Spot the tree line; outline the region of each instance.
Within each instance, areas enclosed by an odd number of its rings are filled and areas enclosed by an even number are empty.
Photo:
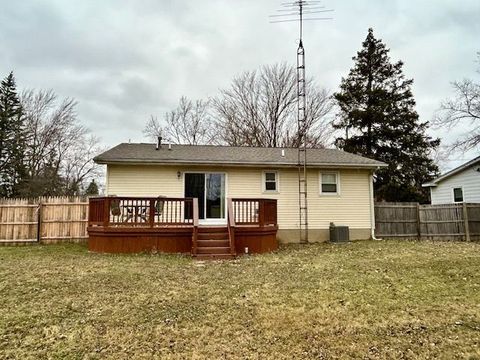
[[[219,90],[218,96],[196,100],[181,97],[176,108],[170,111],[161,119],[152,115],[144,128],[145,135],[155,140],[158,135],[173,143],[190,144],[218,144],[234,146],[297,147],[299,141],[305,141],[310,148],[334,147],[385,162],[388,166],[377,171],[374,179],[376,200],[428,202],[429,193],[421,186],[439,174],[436,158],[441,140],[430,137],[427,132],[430,126],[452,128],[460,125],[468,130],[451,144],[447,144],[448,150],[470,150],[480,145],[480,83],[470,79],[453,83],[456,97],[444,101],[432,122],[420,121],[412,91],[413,80],[404,76],[402,61],[392,62],[385,44],[370,29],[361,48],[353,58],[354,64],[346,77],[342,78],[338,91],[333,93],[321,87],[311,78],[306,81],[308,102],[305,129],[297,129],[297,89],[295,68],[285,63],[261,66],[258,70],[244,72],[233,78],[230,86]],[[17,91],[14,75],[10,73],[0,84],[0,197],[94,194],[99,192],[94,179],[99,176],[99,169],[91,159],[100,152],[99,140],[85,127],[79,124],[75,100],[70,98],[61,99],[51,90],[33,90]]]
[[[73,98],[60,99],[52,90],[25,90],[19,94],[13,72],[5,77],[0,85],[0,197],[30,197],[62,195],[98,194],[98,187],[94,180],[99,174],[99,169],[91,160],[100,150],[99,141],[87,128],[79,124],[76,109],[77,104]]]
[[[412,91],[413,80],[404,77],[402,61],[393,62],[388,55],[390,51],[383,42],[375,36],[370,28],[360,50],[353,58],[354,65],[346,77],[342,78],[339,90],[333,94],[317,85],[312,78],[307,81],[307,121],[305,130],[307,146],[314,148],[319,148],[333,145],[340,149],[385,162],[389,167],[377,170],[374,178],[376,200],[429,202],[429,191],[421,186],[440,174],[436,159],[439,151],[440,140],[429,136],[427,131],[432,124],[428,121],[421,121],[416,110],[416,104]],[[192,100],[182,96],[177,107],[166,114],[162,120],[152,116],[145,125],[144,134],[151,139],[161,136],[171,142],[185,144],[221,144],[235,146],[294,147],[298,146],[299,136],[296,119],[297,95],[295,67],[285,64],[265,65],[255,71],[246,71],[235,77],[229,87],[220,90],[218,95],[204,100]],[[450,149],[470,149],[480,144],[480,86],[469,79],[454,84],[457,94],[456,98],[443,103],[433,122],[436,127],[451,127],[466,122],[474,128],[448,147]]]
[[[163,122],[156,117],[150,116],[143,133],[154,141],[160,135],[174,143],[195,145],[200,144],[220,144],[234,146],[287,147],[296,147],[299,137],[297,126],[297,89],[295,68],[284,63],[264,66],[258,70],[245,72],[234,78],[229,88],[221,89],[219,96],[204,100],[192,100],[182,96],[176,108],[165,114]],[[308,134],[306,141],[310,147],[325,147],[334,130],[331,126],[333,103],[330,92],[316,85],[312,78],[306,84],[308,96],[307,100],[306,129],[302,129]]]

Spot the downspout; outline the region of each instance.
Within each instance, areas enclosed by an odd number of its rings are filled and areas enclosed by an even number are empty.
[[[372,171],[369,176],[369,183],[370,211],[371,231],[371,239],[374,240],[381,240],[383,239],[376,238],[375,235],[375,219],[374,204],[374,200],[373,179],[373,171]]]

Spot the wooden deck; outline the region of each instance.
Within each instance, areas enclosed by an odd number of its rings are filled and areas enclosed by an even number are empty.
[[[98,197],[89,199],[89,250],[95,252],[118,253],[160,252],[165,253],[190,253],[197,258],[227,259],[246,253],[262,253],[272,251],[278,248],[277,235],[277,204],[275,199],[227,199],[227,220],[225,225],[217,226],[200,225],[197,198],[150,198],[128,197]]]

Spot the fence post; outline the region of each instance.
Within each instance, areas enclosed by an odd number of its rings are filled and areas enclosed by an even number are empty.
[[[421,228],[420,211],[420,204],[418,203],[416,204],[417,220],[417,234],[419,241],[421,238]]]
[[[465,202],[462,204],[463,208],[464,227],[465,231],[465,240],[468,242],[470,242],[470,232],[469,228],[468,211],[467,205]]]
[[[37,242],[40,242],[41,240],[41,233],[42,211],[43,204],[41,201],[38,206],[37,217]]]

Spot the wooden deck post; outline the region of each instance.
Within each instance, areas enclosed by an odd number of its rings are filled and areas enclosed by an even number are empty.
[[[260,227],[264,227],[265,219],[265,211],[264,200],[262,199],[263,200],[259,200],[259,225]]]
[[[470,236],[469,222],[468,215],[468,210],[467,205],[465,202],[462,204],[463,208],[464,227],[465,233],[465,239],[468,243],[469,242],[471,241]]]
[[[156,199],[150,199],[149,204],[149,224],[150,228],[152,228],[154,227],[155,213],[155,205]]]
[[[110,197],[106,197],[104,202],[103,217],[104,215],[103,222],[103,227],[105,228],[109,226],[110,214]]]
[[[235,215],[233,209],[233,203],[231,198],[227,198],[227,226],[229,235],[230,245],[230,254],[234,256],[236,255],[235,244]]]
[[[197,243],[198,233],[199,217],[198,198],[193,198],[193,203],[192,201],[193,207],[193,224],[192,245],[192,255],[196,255],[197,253]]]

